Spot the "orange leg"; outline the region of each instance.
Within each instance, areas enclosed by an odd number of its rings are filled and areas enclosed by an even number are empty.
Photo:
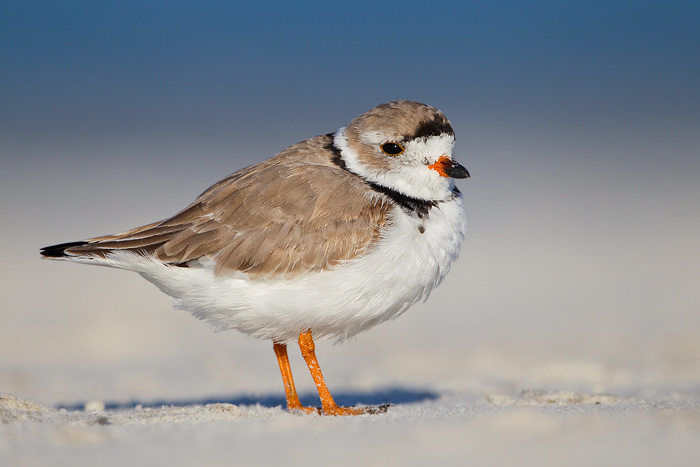
[[[381,408],[369,407],[365,408],[339,407],[334,400],[327,387],[315,354],[315,345],[310,331],[299,335],[299,344],[302,355],[307,364],[318,390],[322,405],[321,413],[324,415],[357,415],[367,413],[375,413],[385,411],[387,408]]]
[[[295,388],[288,356],[286,344],[282,344],[273,342],[273,346],[277,357],[285,389],[288,409],[289,411],[300,410],[307,413],[314,413],[318,410],[308,407],[304,407],[301,403]]]

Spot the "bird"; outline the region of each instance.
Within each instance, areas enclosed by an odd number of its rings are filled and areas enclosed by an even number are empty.
[[[272,340],[284,386],[288,411],[343,416],[385,412],[387,406],[338,406],[328,389],[315,353],[315,340],[330,339],[342,341],[387,320],[395,318],[417,302],[426,299],[433,288],[439,284],[457,258],[467,227],[463,196],[453,180],[469,178],[469,171],[451,156],[455,142],[454,128],[443,112],[425,104],[408,100],[393,100],[366,111],[335,132],[312,137],[290,146],[272,157],[228,175],[198,196],[191,204],[170,218],[112,235],[43,247],[40,252],[44,258],[119,268],[136,272],[173,298],[173,306],[211,324],[215,330],[234,329],[255,338]],[[296,340],[319,393],[321,408],[302,406],[293,379],[286,345]]]

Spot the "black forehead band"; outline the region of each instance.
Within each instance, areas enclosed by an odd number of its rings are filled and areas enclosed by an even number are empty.
[[[454,131],[446,117],[443,115],[437,115],[432,119],[423,121],[417,128],[413,134],[405,135],[404,140],[407,141],[422,138],[427,138],[433,136],[438,136],[446,134],[454,136]]]

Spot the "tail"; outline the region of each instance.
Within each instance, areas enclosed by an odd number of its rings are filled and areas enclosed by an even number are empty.
[[[181,259],[177,256],[171,257],[164,252],[161,247],[183,230],[190,226],[186,225],[170,225],[166,226],[154,223],[117,234],[92,238],[80,241],[58,244],[41,248],[40,253],[44,258],[64,260],[114,267],[122,267],[119,262],[114,262],[114,257],[124,253],[147,257],[157,257],[167,264],[179,266],[183,266],[186,261],[193,258]],[[186,244],[175,251],[176,254],[187,251]]]
[[[71,248],[82,246],[89,243],[85,241],[79,241],[77,242],[72,242],[54,245],[41,248],[40,253],[43,257],[50,258],[62,258],[72,256],[65,251]]]
[[[92,263],[96,260],[105,259],[109,255],[115,252],[122,251],[140,254],[145,256],[154,254],[155,250],[172,237],[172,232],[164,234],[161,229],[156,228],[156,224],[150,224],[117,234],[101,237],[92,238],[80,241],[58,244],[41,248],[40,253],[43,257],[53,259],[66,259],[74,261]]]
[[[202,216],[203,209],[201,203],[195,203],[171,218],[166,220],[142,226],[116,234],[91,238],[80,241],[58,244],[41,248],[40,253],[44,258],[61,259],[90,264],[127,268],[119,261],[115,261],[115,257],[120,257],[137,255],[144,257],[155,258],[168,265],[188,268],[188,263],[198,260],[212,242],[212,234],[218,229],[218,223],[214,222],[212,227],[209,214]]]

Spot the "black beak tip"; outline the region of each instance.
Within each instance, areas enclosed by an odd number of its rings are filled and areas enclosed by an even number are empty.
[[[470,173],[465,167],[458,163],[454,162],[453,166],[446,170],[447,175],[452,178],[459,179],[464,179],[470,177]]]

